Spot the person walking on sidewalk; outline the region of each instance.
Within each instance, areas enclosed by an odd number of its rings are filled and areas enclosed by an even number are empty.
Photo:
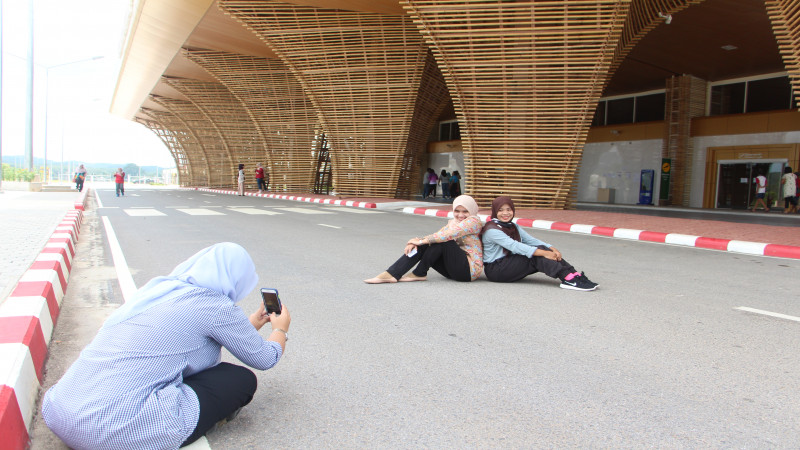
[[[430,175],[433,169],[429,168],[427,168],[423,176],[423,199],[426,199],[428,197],[430,190],[430,183],[429,185]]]
[[[500,195],[492,203],[491,219],[484,225],[482,233],[484,268],[486,276],[492,282],[512,282],[520,280],[531,274],[542,272],[551,277],[561,280],[560,288],[584,291],[594,291],[598,285],[587,278],[583,272],[579,272],[563,258],[561,252],[552,246],[531,236],[515,223],[511,222],[515,215],[514,203],[510,197]]]
[[[239,164],[238,176],[237,180],[238,184],[238,195],[240,196],[244,196],[244,185],[245,181],[244,164]]]
[[[74,179],[76,183],[76,189],[80,192],[82,192],[83,185],[86,177],[87,171],[83,164],[80,164],[76,172]]]
[[[60,380],[45,393],[42,403],[42,417],[49,428],[70,447],[78,449],[141,448],[175,448],[192,443],[222,420],[231,418],[252,399],[257,387],[257,377],[249,368],[220,361],[222,347],[248,366],[261,370],[271,369],[284,354],[291,317],[284,305],[281,314],[266,314],[263,304],[248,317],[236,304],[250,293],[258,281],[254,263],[244,248],[234,243],[220,243],[204,249],[176,267],[169,275],[152,279],[108,318],[98,333]],[[267,323],[271,323],[272,331],[265,340],[258,331]]]
[[[781,180],[781,184],[783,187],[783,194],[785,202],[784,213],[788,213],[797,212],[797,200],[796,196],[797,190],[797,179],[790,166],[784,168],[784,174]]]
[[[755,179],[756,183],[756,200],[752,211],[755,212],[757,208],[759,203],[763,206],[765,212],[769,212],[769,208],[765,202],[764,198],[766,194],[767,180],[763,173],[759,173]]]
[[[428,271],[431,267],[445,277],[453,280],[466,282],[475,280],[480,276],[483,266],[482,248],[478,236],[482,226],[481,220],[477,217],[479,207],[472,197],[464,195],[453,200],[453,219],[437,232],[424,237],[414,237],[407,242],[402,256],[384,272],[373,278],[364,280],[365,283],[374,284],[419,281],[426,281]],[[404,275],[413,268],[415,269],[408,275]]]
[[[122,168],[118,168],[114,175],[116,187],[116,196],[119,197],[120,195],[124,196],[124,183],[126,175]]]

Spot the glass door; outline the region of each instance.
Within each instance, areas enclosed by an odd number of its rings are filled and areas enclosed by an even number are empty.
[[[771,209],[779,198],[780,182],[781,175],[786,161],[762,161],[745,162],[731,161],[720,161],[718,167],[717,208],[744,209],[752,209],[756,199],[756,177],[763,174],[767,179],[767,191],[765,200]]]

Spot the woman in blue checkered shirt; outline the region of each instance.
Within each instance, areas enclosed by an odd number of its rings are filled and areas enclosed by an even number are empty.
[[[72,448],[108,449],[113,448],[177,448],[194,442],[221,420],[234,414],[252,399],[257,381],[255,374],[243,366],[220,362],[221,346],[250,367],[265,370],[275,366],[285,349],[286,335],[291,319],[285,307],[280,315],[266,315],[263,305],[248,317],[235,303],[247,296],[256,285],[258,279],[253,261],[240,245],[223,242],[202,250],[180,265],[169,276],[154,278],[138,291],[134,297],[110,316],[96,336],[57,384],[46,392],[42,405],[43,418],[52,431]],[[269,321],[273,330],[266,341],[258,332]]]

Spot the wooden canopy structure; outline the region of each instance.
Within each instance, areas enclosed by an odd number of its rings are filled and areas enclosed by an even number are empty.
[[[666,81],[690,72],[700,81],[747,75],[747,71],[786,70],[800,102],[800,4],[795,0],[546,0],[527,1],[453,0],[225,0],[194,2],[187,0],[142,0],[111,110],[134,118],[160,136],[176,159],[182,185],[234,186],[237,163],[264,162],[278,191],[311,192],[321,162],[320,144],[324,136],[330,148],[333,190],[347,196],[410,197],[417,191],[427,139],[442,111],[452,103],[460,126],[466,171],[464,191],[485,205],[499,194],[511,195],[521,207],[566,208],[573,201],[583,148],[600,96],[629,89],[666,88],[675,109],[666,112],[668,127],[663,154],[673,158],[673,203],[686,203],[691,157],[689,121],[704,109],[698,83],[676,81],[671,91]],[[666,29],[665,17],[686,17],[698,22],[723,14],[731,31],[705,30],[708,39],[737,39],[736,27],[749,26],[749,39],[736,40],[751,64],[728,60],[724,51],[701,53],[692,23]],[[161,33],[154,18],[177,26]],[[663,53],[665,38],[677,53]]]

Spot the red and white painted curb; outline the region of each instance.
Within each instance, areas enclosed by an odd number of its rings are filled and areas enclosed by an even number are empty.
[[[267,194],[250,192],[246,192],[245,196],[270,198],[305,202],[323,204],[364,208],[377,208],[376,203],[364,202],[308,197],[295,196],[276,194]],[[202,188],[180,188],[184,189],[232,195],[237,195],[239,191],[233,190]]]
[[[75,203],[75,209],[67,213],[31,266],[22,276],[8,298],[0,304],[0,449],[23,449],[28,446],[30,429],[35,413],[34,409],[39,394],[49,342],[60,311],[60,306],[66,290],[82,220],[88,188]]]
[[[692,247],[763,256],[800,259],[800,247],[784,245],[715,238],[690,235],[598,226],[582,224],[575,224],[535,219],[517,218],[513,221],[521,226],[540,229],[595,235],[622,239],[635,240]],[[403,209],[403,213],[442,217],[452,217],[452,212],[448,210],[408,207]],[[485,222],[488,216],[480,215],[481,220]]]

